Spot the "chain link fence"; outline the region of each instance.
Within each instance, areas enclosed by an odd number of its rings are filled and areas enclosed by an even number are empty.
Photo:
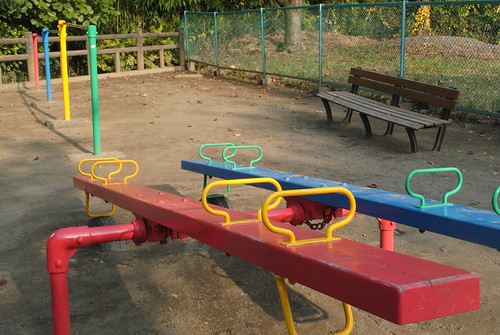
[[[345,89],[350,67],[360,67],[442,86],[458,88],[461,92],[460,110],[500,117],[500,0],[472,1],[395,2],[391,3],[324,5],[266,9],[221,13],[207,13],[185,12],[184,23],[186,34],[186,51],[188,60],[224,69],[257,73],[264,78],[271,75],[314,82],[321,86],[329,86]]]

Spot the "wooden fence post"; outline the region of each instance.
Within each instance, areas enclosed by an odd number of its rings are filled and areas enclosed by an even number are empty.
[[[34,52],[33,41],[32,32],[27,32],[23,34],[26,41],[26,53],[28,57],[27,61],[28,81],[30,82],[34,82],[35,80],[34,58]]]
[[[115,52],[115,72],[121,72],[121,67],[120,52]]]
[[[164,49],[160,49],[159,52],[159,64],[160,68],[164,68],[165,67],[164,54]]]
[[[179,49],[178,53],[179,59],[179,66],[183,68],[185,68],[185,53],[184,28],[180,27],[179,30],[178,40],[177,45]]]
[[[137,36],[138,34],[136,41],[138,51],[137,52],[137,62],[138,70],[144,70],[144,59],[143,40],[143,32],[141,28],[137,28],[136,30]]]

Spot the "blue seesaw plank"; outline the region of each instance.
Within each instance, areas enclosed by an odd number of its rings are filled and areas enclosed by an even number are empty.
[[[357,207],[357,212],[367,215],[392,221],[402,224],[498,249],[500,249],[500,216],[492,211],[483,210],[455,204],[447,206],[433,207],[421,209],[417,207],[421,201],[407,195],[376,189],[305,176],[276,171],[255,167],[251,168],[240,166],[233,170],[232,164],[212,161],[211,165],[207,160],[201,159],[194,160],[183,160],[181,164],[182,169],[223,179],[233,179],[267,177],[275,179],[281,184],[284,190],[309,188],[341,186],[350,190],[356,199]],[[341,194],[325,194],[321,195],[303,196],[305,198],[340,208],[350,208],[347,198]],[[253,184],[253,186],[274,190],[271,184]],[[428,200],[430,204],[436,201]]]

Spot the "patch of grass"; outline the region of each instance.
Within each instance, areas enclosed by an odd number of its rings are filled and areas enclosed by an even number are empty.
[[[496,74],[500,73],[500,61],[496,59],[486,59],[478,52],[478,56],[471,54],[466,56],[452,53],[444,53],[442,47],[411,44],[410,52],[405,55],[405,77],[424,82],[446,87],[454,87],[460,90],[461,94],[458,105],[469,108],[491,112],[498,112],[500,108],[500,100],[499,96],[500,86]],[[358,43],[331,43],[324,46],[322,62],[322,79],[324,83],[346,84],[350,67],[360,67],[399,76],[400,58],[399,42],[395,40],[386,40],[380,41],[365,39]],[[266,51],[266,72],[307,79],[315,82],[319,82],[319,61],[317,44],[308,46],[306,41],[305,47],[292,53],[275,48]],[[221,65],[256,71],[263,71],[262,58],[259,53],[244,52],[242,48],[231,53],[226,51],[221,59]],[[282,80],[293,87],[304,87],[297,81],[286,79]]]

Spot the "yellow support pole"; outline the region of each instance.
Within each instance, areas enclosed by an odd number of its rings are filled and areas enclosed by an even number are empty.
[[[67,54],[66,39],[67,35],[66,28],[67,27],[64,20],[58,20],[58,35],[60,39],[60,50],[61,54],[60,58],[61,72],[63,92],[64,106],[64,120],[70,120],[70,111],[69,90],[68,73]]]
[[[276,281],[281,303],[287,329],[289,335],[298,335],[294,325],[292,313],[287,291],[286,283],[284,278],[276,274],[274,274]],[[345,318],[345,324],[344,329],[339,332],[330,335],[349,335],[352,333],[354,325],[354,319],[351,306],[349,304],[342,302],[343,306]]]

